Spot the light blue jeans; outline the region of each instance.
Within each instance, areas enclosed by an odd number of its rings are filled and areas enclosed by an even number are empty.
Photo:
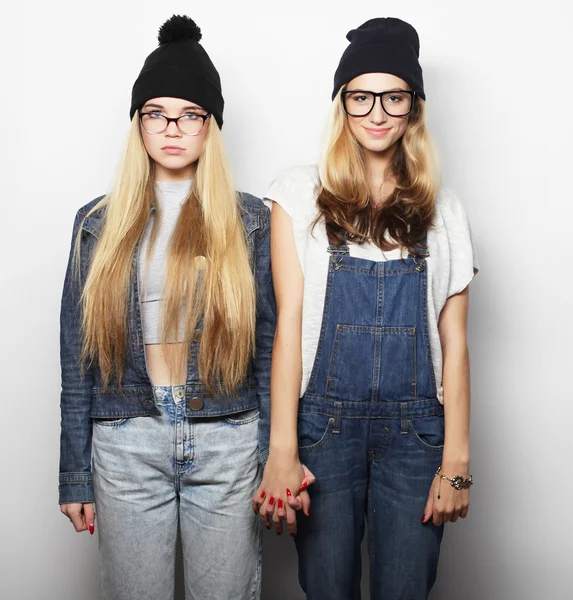
[[[172,600],[174,596],[174,577],[177,528],[180,524],[183,551],[186,600],[255,600],[260,597],[261,545],[261,526],[250,505],[250,500],[259,484],[258,445],[258,410],[215,418],[185,418],[184,386],[158,386],[154,388],[155,401],[161,415],[114,420],[95,420],[93,436],[93,472],[102,573],[103,599],[108,600]]]

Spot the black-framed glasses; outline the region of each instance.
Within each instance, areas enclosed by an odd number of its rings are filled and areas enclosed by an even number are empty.
[[[140,113],[140,120],[143,127],[149,134],[159,134],[165,132],[171,122],[175,122],[178,129],[182,134],[190,136],[198,135],[203,128],[205,123],[212,113],[201,114],[203,113],[187,113],[176,118],[172,118],[165,116],[160,110]]]
[[[402,90],[392,90],[381,92],[374,92],[366,90],[346,90],[342,92],[343,107],[345,111],[349,116],[362,117],[366,116],[372,111],[375,105],[376,98],[380,97],[380,103],[384,112],[390,116],[397,117],[407,116],[411,112],[416,95],[416,91]]]

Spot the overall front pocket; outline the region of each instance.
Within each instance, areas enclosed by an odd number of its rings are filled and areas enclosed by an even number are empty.
[[[444,415],[433,415],[431,416],[417,417],[410,419],[410,428],[414,439],[418,445],[424,449],[436,452],[442,451],[444,446],[445,430],[444,419]]]
[[[298,436],[299,452],[316,449],[324,444],[332,435],[334,423],[334,418],[326,414],[318,413],[299,412],[297,428]]]

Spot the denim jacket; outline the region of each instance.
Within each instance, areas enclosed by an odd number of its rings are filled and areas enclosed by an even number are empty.
[[[104,208],[86,217],[90,210],[100,201],[100,197],[81,208],[76,215],[73,230],[72,243],[64,285],[61,310],[60,346],[62,378],[59,503],[94,502],[91,465],[92,419],[132,417],[159,414],[153,399],[152,386],[146,368],[141,319],[137,262],[139,245],[133,255],[128,314],[128,347],[121,388],[111,386],[104,390],[99,370],[95,367],[82,371],[80,358],[82,345],[80,296],[103,222]],[[270,268],[270,212],[260,200],[248,194],[239,193],[241,213],[246,233],[250,264],[255,276],[256,290],[256,338],[255,357],[251,362],[245,382],[233,396],[212,396],[199,379],[196,362],[200,340],[200,327],[190,346],[186,385],[186,414],[190,417],[220,416],[260,408],[259,439],[259,458],[263,465],[268,454],[270,423],[270,380],[271,356],[276,324],[276,308]],[[77,233],[81,229],[81,250],[79,279],[72,263],[74,245]]]

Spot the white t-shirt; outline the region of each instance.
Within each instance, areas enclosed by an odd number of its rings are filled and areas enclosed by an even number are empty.
[[[329,244],[324,223],[318,223],[312,230],[312,225],[317,215],[316,199],[319,183],[317,166],[304,166],[289,169],[280,174],[271,185],[264,201],[272,209],[272,201],[277,202],[292,219],[296,249],[304,277],[304,290],[302,324],[302,377],[300,395],[302,396],[307,388],[316,355],[322,322],[330,255],[327,250]],[[439,315],[449,297],[464,290],[478,271],[478,264],[469,223],[463,205],[453,191],[442,188],[436,200],[436,213],[433,227],[428,231],[427,242],[430,255],[427,259],[428,295],[428,325],[432,359],[438,391],[438,400],[443,403],[442,373],[442,356],[438,325]],[[408,256],[407,250],[399,248],[384,252],[373,244],[349,244],[350,256],[376,261],[393,260]]]

